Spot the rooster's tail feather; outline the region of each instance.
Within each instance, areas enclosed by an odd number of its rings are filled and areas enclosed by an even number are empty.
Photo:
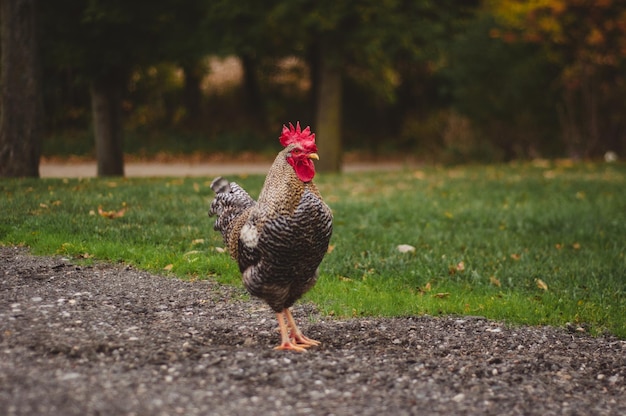
[[[210,186],[211,188],[216,194],[225,193],[231,192],[231,189],[230,184],[227,179],[224,178],[220,176],[220,177],[215,178],[212,182]]]
[[[229,240],[229,236],[234,220],[249,208],[255,204],[255,201],[250,197],[246,191],[234,182],[229,183],[224,177],[217,177],[210,185],[216,194],[210,206],[209,216],[217,216],[214,226],[215,230],[220,232],[226,241]]]

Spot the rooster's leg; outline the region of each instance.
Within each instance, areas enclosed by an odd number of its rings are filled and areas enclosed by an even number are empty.
[[[307,337],[301,332],[296,323],[291,312],[288,308],[284,310],[287,320],[287,322],[291,331],[290,338],[294,341],[297,346],[307,348],[313,346],[319,346],[321,343],[318,341],[311,339]]]
[[[285,320],[284,311],[286,315],[289,310],[285,310],[276,314],[279,325],[281,336],[281,345],[274,348],[277,350],[289,350],[299,352],[303,352],[307,351],[303,348],[303,345],[299,345],[291,341],[288,331],[287,324]],[[287,315],[289,318],[290,314]]]

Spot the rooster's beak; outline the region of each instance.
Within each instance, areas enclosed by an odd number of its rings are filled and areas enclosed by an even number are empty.
[[[311,159],[319,160],[319,155],[316,153],[312,153],[308,155],[308,158]]]

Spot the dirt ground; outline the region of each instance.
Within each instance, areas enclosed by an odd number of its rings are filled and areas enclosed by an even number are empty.
[[[310,304],[296,304],[295,314],[306,334],[323,342],[321,346],[302,354],[272,350],[279,340],[273,313],[262,303],[245,299],[241,288],[225,287],[210,281],[185,282],[172,278],[156,276],[121,265],[78,266],[67,259],[31,256],[26,249],[0,246],[0,415],[411,415],[425,413],[436,415],[485,414],[590,415],[626,415],[626,342],[609,336],[593,338],[572,330],[543,327],[512,327],[478,317],[419,317],[336,320],[321,316]]]

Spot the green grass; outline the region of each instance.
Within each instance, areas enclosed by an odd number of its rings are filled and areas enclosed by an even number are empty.
[[[390,173],[319,175],[317,181],[336,218],[331,251],[322,263],[319,283],[305,298],[316,303],[322,312],[339,317],[457,314],[479,315],[518,324],[583,325],[594,335],[606,331],[626,339],[626,165],[546,163],[444,169],[436,168]],[[237,265],[214,247],[222,247],[221,238],[212,229],[212,221],[206,215],[212,194],[209,178],[132,179],[0,180],[2,219],[0,226],[0,244],[22,244],[30,247],[35,254],[61,254],[89,261],[100,260],[128,263],[142,269],[194,279],[210,277],[224,283],[241,285]],[[256,196],[263,182],[262,176],[234,178]],[[97,214],[99,205],[106,211],[128,208],[122,217],[110,219]],[[404,243],[416,247],[414,253],[400,253],[395,247]]]

